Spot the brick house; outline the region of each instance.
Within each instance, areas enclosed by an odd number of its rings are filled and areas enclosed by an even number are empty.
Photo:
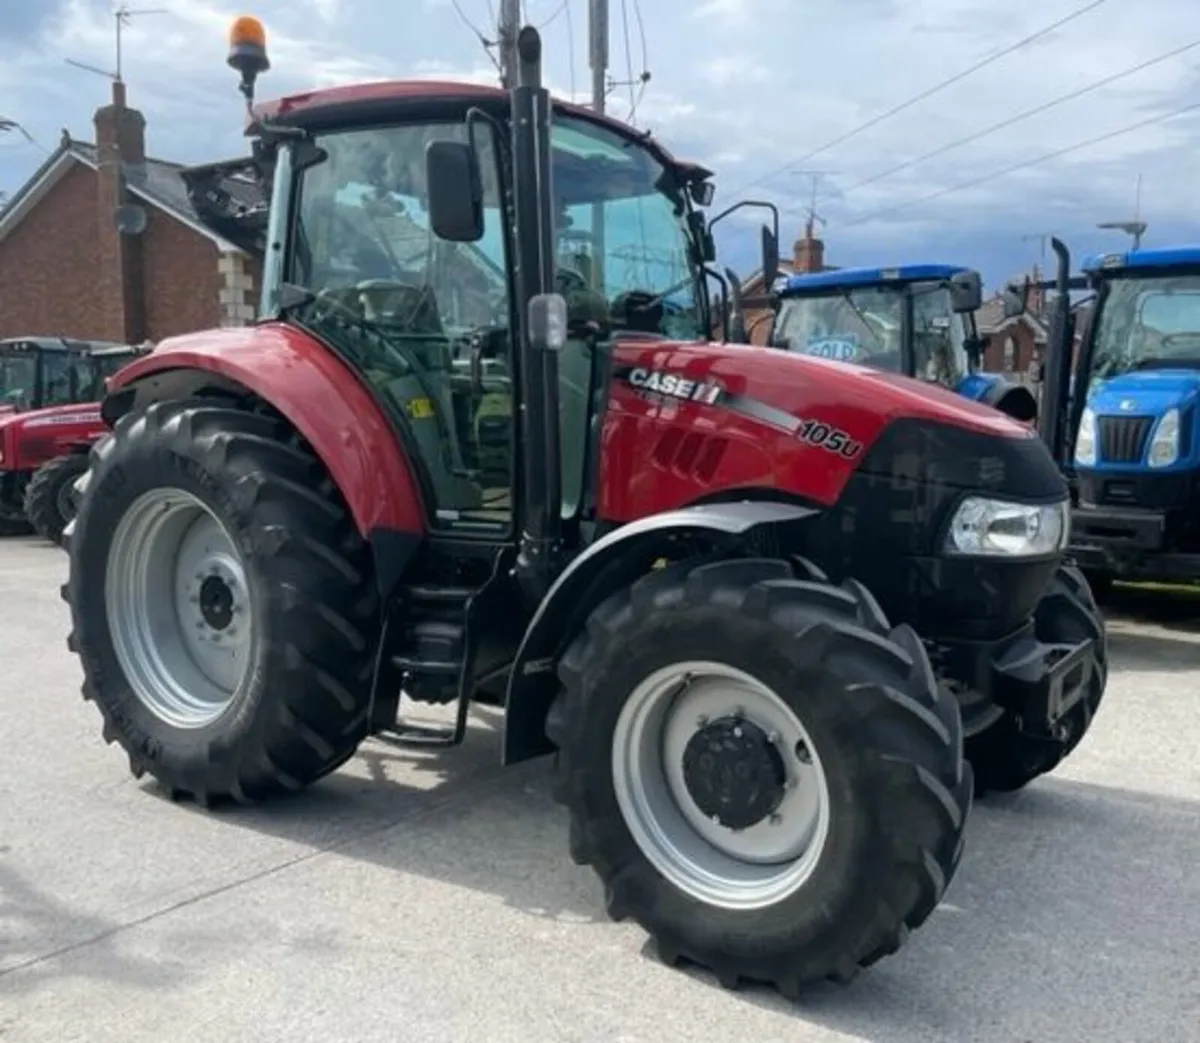
[[[1000,295],[994,296],[985,302],[976,314],[978,333],[984,342],[983,367],[985,371],[1021,375],[1028,374],[1034,364],[1042,360],[1048,339],[1048,331],[1040,291],[1031,290],[1028,309],[1019,316],[1009,317],[1004,316],[1004,301]]]
[[[55,335],[136,343],[218,325],[242,325],[253,318],[257,310],[261,252],[245,237],[217,227],[215,199],[247,208],[261,207],[265,194],[253,178],[239,171],[248,161],[194,168],[146,156],[144,115],[126,105],[124,82],[114,81],[111,103],[95,111],[95,143],[75,140],[65,130],[59,146],[25,184],[10,195],[0,214],[0,336]]]

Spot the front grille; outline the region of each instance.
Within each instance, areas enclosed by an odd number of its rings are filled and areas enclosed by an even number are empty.
[[[1146,442],[1154,423],[1155,417],[1124,417],[1102,416],[1098,418],[1100,450],[1100,458],[1106,463],[1142,463],[1146,447]]]

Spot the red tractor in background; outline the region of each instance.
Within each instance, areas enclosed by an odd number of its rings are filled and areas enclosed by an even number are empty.
[[[268,65],[261,23],[243,17],[230,36],[263,178],[272,184],[262,317],[255,326],[173,337],[114,376],[101,410],[112,431],[94,445],[69,534],[71,637],[107,739],[126,750],[132,771],[207,807],[302,789],[345,763],[369,735],[431,746],[460,743],[472,701],[503,706],[505,764],[554,752],[555,794],[570,812],[570,853],[604,880],[609,915],[642,923],[665,960],[702,963],[726,983],[769,981],[790,997],[818,978],[844,979],[896,949],[933,911],[958,866],[974,791],[1017,788],[1054,768],[1086,734],[1106,687],[1106,636],[1085,582],[1066,560],[1068,492],[1053,458],[1032,431],[996,411],[905,377],[826,360],[708,342],[711,172],[675,159],[649,135],[552,97],[541,85],[539,33],[520,31],[518,85],[510,92],[457,83],[384,83],[317,91],[254,107],[253,84]],[[405,722],[401,696],[455,708],[444,732]]]
[[[58,544],[71,512],[72,485],[86,468],[86,448],[106,431],[98,405],[105,391],[105,380],[125,364],[149,349],[110,342],[51,337],[24,337],[0,341],[0,535],[21,535],[34,531]]]

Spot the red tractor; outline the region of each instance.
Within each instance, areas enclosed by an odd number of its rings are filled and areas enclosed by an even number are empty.
[[[665,960],[702,963],[728,985],[759,979],[794,997],[811,980],[847,977],[896,949],[933,911],[958,865],[974,789],[1013,789],[1054,768],[1086,732],[1106,687],[1106,636],[1084,580],[1066,560],[1068,489],[1045,445],[1026,426],[944,389],[834,361],[707,342],[710,172],[675,159],[647,134],[550,97],[540,82],[540,37],[528,26],[520,34],[518,84],[510,93],[459,83],[386,83],[316,91],[253,107],[253,82],[268,67],[261,24],[242,18],[231,36],[263,176],[273,183],[262,316],[255,326],[174,337],[115,376],[102,408],[112,432],[94,446],[69,535],[71,638],[106,737],[172,795],[208,806],[299,790],[343,765],[367,736],[446,746],[462,741],[470,702],[503,705],[505,764],[554,752],[555,794],[570,812],[570,853],[604,880],[609,915],[642,923]],[[404,723],[400,695],[456,709],[446,731]]]
[[[116,343],[63,338],[29,337],[0,341],[0,535],[21,535],[32,531],[60,543],[62,530],[70,516],[73,482],[86,470],[86,448],[106,431],[98,404],[104,393],[106,378],[147,349]]]

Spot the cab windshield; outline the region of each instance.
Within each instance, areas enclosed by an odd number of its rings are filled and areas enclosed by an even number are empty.
[[[923,282],[892,286],[873,285],[834,290],[824,294],[784,298],[775,327],[775,336],[794,352],[845,361],[895,372],[905,371],[905,355],[902,343],[905,298],[911,295],[913,304],[912,349],[916,377],[954,387],[971,369],[965,343],[971,332],[968,321],[953,311],[950,291],[937,283]]]
[[[505,256],[505,223],[501,212],[496,143],[487,127],[478,127],[474,136],[484,183],[485,234],[477,243],[452,243],[438,239],[430,230],[424,167],[425,145],[432,140],[466,140],[466,125],[456,122],[351,130],[316,138],[327,158],[302,175],[296,248],[288,281],[338,298],[395,335],[455,335],[509,324],[509,286]],[[561,115],[555,118],[551,137],[556,224],[557,286],[575,306],[614,329],[693,339],[707,334],[702,281],[689,247],[686,194],[667,169],[639,144],[588,121]]]
[[[20,410],[29,408],[35,395],[37,378],[37,361],[35,352],[17,354],[0,354],[0,408],[13,408]]]
[[[1200,277],[1200,273],[1146,278],[1114,278],[1109,282],[1098,316],[1094,343],[1093,376],[1106,379],[1135,370],[1170,368],[1200,368]]]

